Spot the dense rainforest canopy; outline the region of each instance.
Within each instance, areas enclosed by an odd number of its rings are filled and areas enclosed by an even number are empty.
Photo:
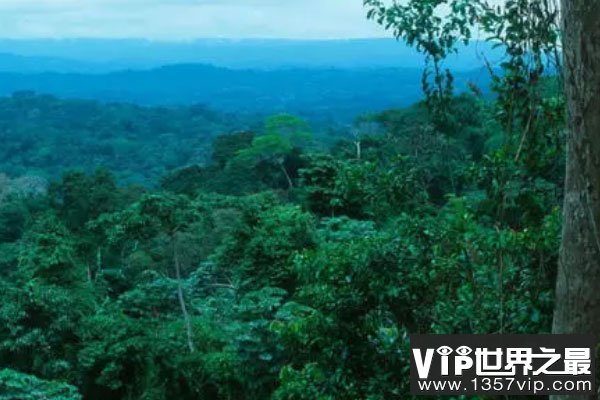
[[[531,152],[522,161],[507,152],[492,102],[467,93],[451,100],[451,136],[437,128],[425,103],[359,118],[346,137],[327,147],[317,145],[323,138],[299,118],[288,115],[268,117],[254,129],[215,137],[205,161],[163,174],[154,187],[126,184],[127,177],[141,173],[137,162],[127,157],[106,158],[123,181],[106,169],[67,172],[49,183],[33,174],[6,174],[0,182],[0,281],[4,300],[0,306],[0,360],[6,369],[0,383],[6,399],[37,398],[31,388],[51,399],[266,399],[393,399],[407,392],[407,335],[412,332],[531,333],[550,331],[560,223],[558,205],[561,189],[562,138],[548,133],[545,153]],[[79,157],[85,170],[91,170],[82,153],[105,139],[57,112],[77,105],[46,97],[27,97],[28,105],[35,100],[37,116],[54,109],[56,123],[82,133],[73,140],[73,153],[58,154],[56,146],[46,158],[36,158],[36,172],[68,166]],[[151,126],[154,109],[80,103],[80,113],[92,107],[98,119],[118,124],[142,122]],[[186,134],[148,139],[147,153],[138,153],[153,174],[169,168],[163,157],[170,145],[185,147]],[[182,131],[194,123],[211,130],[210,116],[177,109],[163,112],[174,118],[157,120]],[[3,157],[4,169],[25,172],[26,144],[12,139],[11,144],[25,149]],[[43,142],[29,145],[36,152],[61,141],[59,128]],[[18,96],[5,100],[4,114],[20,113]],[[26,142],[26,130],[17,137]]]
[[[190,164],[204,164],[210,157],[212,140],[217,135],[251,128],[258,123],[253,119],[239,117],[233,114],[221,114],[200,105],[180,107],[160,107],[150,108],[129,104],[101,104],[93,101],[73,100],[64,100],[48,95],[38,95],[32,92],[18,92],[7,98],[0,98],[0,139],[4,143],[0,150],[0,171],[12,176],[37,175],[50,179],[57,179],[65,170],[78,169],[89,172],[102,165],[115,173],[120,181],[151,185],[168,170]]]
[[[0,286],[0,399],[84,399],[163,400],[172,399],[379,400],[409,398],[409,335],[413,333],[548,333],[552,331],[564,192],[566,99],[562,88],[557,10],[548,2],[510,0],[497,9],[484,1],[409,0],[404,4],[365,0],[368,16],[425,54],[424,100],[406,108],[367,113],[356,118],[352,126],[329,128],[287,113],[239,118],[198,107],[143,108],[139,106],[74,101],[22,93],[0,100],[0,134],[8,145],[0,150]],[[499,66],[487,65],[494,97],[485,97],[486,89],[473,84],[461,95],[455,88],[455,76],[444,68],[444,60],[477,31],[485,32],[507,56]],[[451,6],[448,19],[440,18],[436,8],[447,3]]]

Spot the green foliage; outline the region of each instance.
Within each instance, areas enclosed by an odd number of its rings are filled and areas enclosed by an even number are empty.
[[[212,159],[220,168],[224,168],[230,161],[234,159],[241,150],[251,147],[255,135],[251,132],[242,132],[242,133],[227,135],[223,135],[216,137],[213,143],[213,152]]]
[[[253,139],[251,146],[238,152],[238,159],[242,162],[247,162],[256,165],[261,163],[272,164],[281,170],[288,184],[288,189],[293,188],[294,184],[291,176],[286,165],[293,152],[312,139],[312,134],[308,125],[305,121],[297,117],[285,114],[272,116],[266,120],[264,134]]]
[[[408,334],[415,332],[442,333],[542,333],[550,330],[559,227],[557,189],[561,179],[546,166],[555,165],[558,152],[541,153],[534,169],[515,159],[506,146],[487,150],[485,145],[499,130],[492,105],[466,94],[450,102],[455,113],[452,136],[439,133],[425,104],[368,116],[362,123],[374,124],[371,134],[359,137],[362,152],[358,158],[353,144],[342,140],[330,152],[295,148],[290,140],[306,126],[290,116],[274,117],[267,124],[264,136],[232,135],[215,144],[215,163],[205,167],[190,167],[168,175],[161,181],[162,191],[119,187],[110,173],[100,170],[92,174],[69,172],[46,192],[23,185],[0,203],[0,216],[12,226],[4,228],[0,246],[0,286],[5,298],[0,310],[0,361],[6,367],[52,381],[69,382],[87,399],[326,399],[390,399],[404,397],[408,391]],[[297,177],[293,190],[281,198],[279,182],[267,180],[276,153]],[[268,154],[268,158],[244,170],[244,155]],[[226,196],[237,189],[253,194]],[[532,169],[546,174],[532,177]]]
[[[247,224],[242,225],[228,237],[217,251],[216,262],[224,269],[234,268],[235,272],[233,276],[243,287],[248,286],[258,288],[265,286],[275,286],[291,289],[294,284],[294,276],[290,268],[289,262],[295,252],[315,246],[314,221],[311,215],[304,213],[297,206],[278,206],[261,211],[251,217]]]
[[[492,82],[491,88],[497,96],[495,117],[504,130],[506,151],[517,161],[523,160],[526,166],[536,168],[540,162],[539,151],[560,148],[561,138],[558,130],[552,127],[564,123],[565,112],[561,92],[556,89],[549,100],[547,91],[548,82],[562,68],[559,53],[559,11],[557,3],[526,0],[510,0],[495,4],[486,0],[413,0],[403,3],[395,2],[389,6],[382,0],[363,0],[364,5],[368,8],[368,18],[393,31],[394,36],[423,53],[428,63],[423,75],[423,87],[436,129],[446,134],[451,134],[453,77],[450,71],[442,68],[443,62],[449,55],[457,52],[459,43],[469,44],[475,32],[482,32],[495,47],[503,50],[505,56],[497,66],[485,59],[485,65],[491,74]],[[544,162],[556,162],[559,157],[551,157]]]
[[[78,393],[75,387],[67,384],[41,380],[33,376],[20,373],[12,370],[5,369],[0,372],[0,400],[79,400],[82,398]]]
[[[548,9],[524,0],[506,2],[506,8],[490,8],[485,1],[447,0],[410,1],[386,7],[382,1],[367,0],[369,15],[424,52],[429,62],[424,78],[426,100],[409,108],[366,114],[330,149],[309,147],[311,129],[304,120],[285,114],[269,117],[261,130],[218,136],[210,159],[187,130],[212,120],[209,136],[225,123],[202,108],[166,110],[113,106],[100,118],[102,130],[82,147],[101,144],[120,147],[108,164],[114,168],[133,168],[120,156],[133,153],[133,139],[147,140],[139,166],[150,169],[142,175],[149,179],[164,172],[164,165],[191,165],[165,174],[155,190],[121,186],[109,171],[69,172],[49,187],[38,178],[0,176],[0,359],[0,398],[13,399],[84,399],[163,400],[173,399],[380,400],[409,398],[409,334],[414,333],[546,333],[550,331],[559,237],[564,101],[552,88],[556,82],[541,63],[555,50],[554,19]],[[454,96],[452,75],[443,69],[443,61],[478,28],[492,35],[509,56],[500,73],[491,66],[496,97],[488,102],[477,94]],[[52,129],[88,131],[91,127],[56,117],[48,104],[87,116],[98,105],[19,95],[9,101],[38,107],[26,118],[23,129],[34,129],[41,115],[53,121]],[[63,165],[50,150],[37,155],[58,170]],[[163,148],[159,132],[177,134],[174,147]],[[167,156],[154,166],[157,147]],[[530,24],[520,23],[530,11],[534,16]],[[53,131],[50,142],[63,136]]]
[[[312,139],[312,135],[311,130],[307,122],[295,116],[287,114],[279,114],[268,118],[265,124],[265,136],[278,136],[288,141],[293,146],[298,146],[304,141],[308,141]]]
[[[49,194],[52,200],[56,203],[54,206],[58,211],[71,229],[76,230],[80,230],[89,221],[118,207],[119,195],[119,190],[113,176],[106,170],[98,169],[90,176],[80,172],[70,172],[63,175],[62,180],[50,187]]]
[[[0,171],[12,176],[31,174],[57,179],[65,172],[76,168],[88,172],[94,171],[98,166],[104,166],[115,173],[119,181],[151,185],[169,170],[191,164],[202,164],[210,159],[210,146],[212,138],[239,128],[243,123],[232,115],[217,114],[201,106],[151,108],[125,104],[106,104],[89,101],[59,99],[51,96],[38,95],[28,92],[22,92],[0,100],[0,118],[3,122],[0,135],[4,144],[0,150]],[[252,123],[252,119],[244,124]]]

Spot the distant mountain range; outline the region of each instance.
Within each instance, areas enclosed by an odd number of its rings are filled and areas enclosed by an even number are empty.
[[[309,41],[287,40],[231,40],[209,39],[184,42],[164,42],[137,40],[83,39],[44,40],[15,40],[1,39],[0,44],[0,72],[71,72],[88,73],[109,72],[126,69],[149,69],[174,64],[207,64],[221,67],[239,69],[324,68],[422,68],[424,58],[413,49],[392,39],[364,39]],[[478,42],[460,50],[460,56],[450,56],[447,65],[454,70],[465,71],[482,64],[482,54],[491,57],[494,53],[489,43]]]
[[[132,71],[134,70],[95,74],[45,72],[41,73],[0,73],[0,95],[8,95],[18,91],[30,91],[51,94],[61,97],[91,99],[109,102],[128,102],[145,105],[203,104],[220,111],[240,113],[265,114],[281,112],[291,112],[311,118],[332,118],[339,121],[347,121],[357,115],[389,108],[406,106],[422,98],[420,69],[379,68],[365,69],[323,69],[293,68],[268,71],[260,70],[237,70],[197,64],[181,64],[149,70]],[[486,86],[486,82],[481,80],[488,75],[479,71],[457,73],[457,85],[459,89],[465,87],[467,81],[474,81]]]
[[[327,41],[257,40],[225,40],[211,39],[186,42],[157,42],[138,40],[102,40],[88,39],[66,40],[2,40],[0,44],[0,95],[8,95],[18,91],[29,91],[69,98],[93,99],[108,102],[127,102],[145,105],[203,104],[218,110],[239,113],[266,114],[280,112],[291,112],[315,119],[332,119],[346,122],[359,114],[408,105],[422,99],[421,74],[424,62],[422,55],[402,44],[390,39],[339,40]],[[492,59],[494,52],[487,43],[475,43],[449,59],[446,66],[456,72],[458,89],[465,88],[468,80],[487,88],[487,74],[475,68],[483,65],[481,53]]]

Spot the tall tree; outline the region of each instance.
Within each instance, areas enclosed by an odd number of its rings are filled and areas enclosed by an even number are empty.
[[[294,185],[291,175],[286,166],[286,159],[292,152],[296,148],[298,148],[312,139],[312,135],[309,124],[301,118],[287,114],[279,114],[268,118],[265,123],[265,133],[253,139],[251,147],[238,151],[238,159],[245,160],[255,164],[263,162],[270,162],[277,166],[281,171],[285,177],[288,184],[288,189],[293,189]]]
[[[568,108],[567,162],[562,241],[556,291],[556,304],[553,329],[554,333],[589,333],[600,337],[600,114],[600,20],[600,3],[596,0],[562,0],[563,24],[563,44],[565,64],[565,86]]]

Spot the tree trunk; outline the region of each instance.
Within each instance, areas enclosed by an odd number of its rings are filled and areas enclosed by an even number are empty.
[[[193,331],[190,317],[187,308],[183,291],[181,276],[181,269],[179,259],[177,244],[177,239],[174,239],[173,254],[177,283],[177,292],[178,298],[184,321],[186,329],[187,342],[190,353],[195,353],[195,348],[193,338]]]
[[[294,185],[292,180],[288,172],[283,163],[280,164],[281,169],[285,176],[288,184],[288,189],[290,190],[294,188]]]
[[[565,61],[565,86],[568,108],[567,160],[562,240],[556,290],[556,303],[553,327],[553,333],[571,333],[592,334],[600,338],[600,109],[600,2],[596,0],[562,0],[564,53]],[[586,398],[580,396],[561,396],[560,399],[575,399]]]
[[[355,142],[356,150],[356,158],[359,160],[361,160],[362,156],[362,144],[360,140],[356,140]]]

